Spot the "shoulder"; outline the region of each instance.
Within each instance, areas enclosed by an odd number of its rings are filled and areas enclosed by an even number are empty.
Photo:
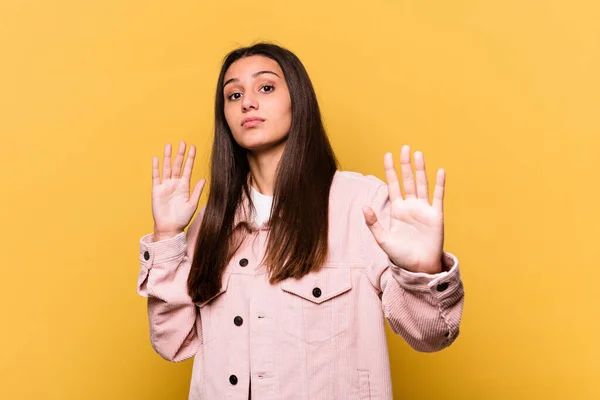
[[[187,228],[187,236],[188,246],[194,247],[206,209],[206,204],[205,206],[200,207],[196,214],[193,218],[192,221]]]
[[[333,199],[342,198],[346,199],[355,197],[363,199],[371,199],[379,192],[387,190],[387,184],[374,175],[365,175],[359,172],[351,171],[337,170],[334,176],[331,189]]]

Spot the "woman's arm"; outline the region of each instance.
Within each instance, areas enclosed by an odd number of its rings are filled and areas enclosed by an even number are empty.
[[[153,242],[153,234],[146,235],[140,239],[140,257],[141,267],[138,279],[137,290],[138,294],[147,298],[147,306],[151,343],[156,352],[168,361],[179,362],[194,356],[202,339],[202,332],[197,332],[196,323],[199,318],[197,307],[192,301],[187,291],[187,279],[189,274],[195,241],[204,209],[203,208],[189,228],[187,234],[183,232],[171,238]]]
[[[458,336],[464,301],[464,291],[459,269],[458,261],[454,255],[444,251],[442,258],[442,272],[432,274],[421,272],[411,272],[394,264],[389,257],[381,248],[369,230],[365,228],[364,235],[365,251],[371,282],[380,295],[384,314],[393,332],[400,334],[413,349],[424,352],[434,352],[449,346]],[[388,186],[382,183],[377,189],[370,205],[382,226],[386,228],[390,226],[390,203]]]

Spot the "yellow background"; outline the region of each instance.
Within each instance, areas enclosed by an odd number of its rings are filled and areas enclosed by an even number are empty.
[[[1,260],[0,291],[0,399],[187,399],[191,362],[173,364],[162,360],[150,347],[144,299],[136,295],[139,237],[153,229],[150,204],[151,156],[160,154],[164,143],[185,140],[201,148],[193,181],[205,176],[213,119],[213,94],[221,59],[229,49],[261,39],[272,40],[293,50],[304,62],[315,85],[328,129],[343,168],[383,177],[383,154],[406,144],[424,152],[431,180],[439,167],[447,169],[446,218],[446,249],[459,256],[467,294],[461,336],[452,347],[438,354],[413,353],[399,336],[389,335],[396,399],[600,399],[600,386],[592,382],[600,374],[600,262],[598,193],[600,161],[600,7],[596,1],[429,0],[205,2],[201,1],[8,1],[0,3]]]

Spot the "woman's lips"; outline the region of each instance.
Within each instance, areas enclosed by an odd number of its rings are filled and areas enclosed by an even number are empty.
[[[246,128],[254,127],[264,122],[264,120],[260,118],[248,118],[243,120],[242,125],[245,129]]]

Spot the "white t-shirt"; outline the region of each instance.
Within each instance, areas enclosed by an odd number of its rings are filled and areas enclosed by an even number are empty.
[[[261,193],[251,185],[251,195],[254,206],[256,210],[255,219],[255,223],[260,226],[269,219],[273,200],[273,196],[268,196]]]

